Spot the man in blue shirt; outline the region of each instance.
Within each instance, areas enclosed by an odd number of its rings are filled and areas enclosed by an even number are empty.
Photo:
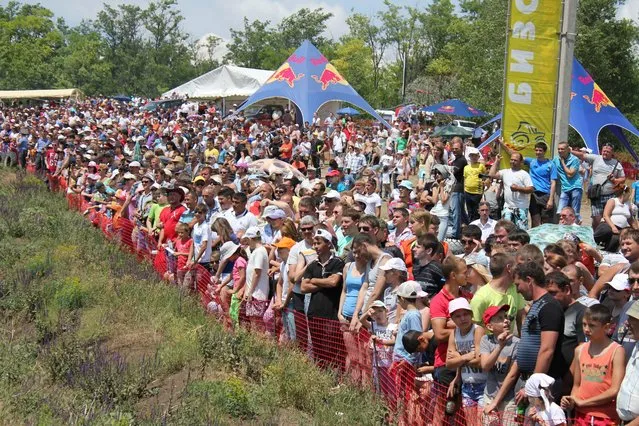
[[[46,135],[42,135],[38,140],[36,144],[36,151],[35,166],[37,171],[42,172],[46,169],[45,161],[45,152],[49,141]]]
[[[577,157],[572,154],[567,142],[560,142],[558,145],[558,155],[553,161],[557,170],[557,174],[559,178],[561,195],[557,208],[557,213],[567,206],[571,206],[574,210],[576,214],[578,223],[581,223],[580,209],[583,190],[583,179],[579,172],[581,161]]]
[[[19,166],[26,169],[27,163],[26,165],[28,150],[28,134],[23,133],[22,133],[18,140],[18,156]]]
[[[530,212],[532,220],[532,227],[538,226],[542,223],[554,223],[554,212],[553,208],[554,202],[553,195],[555,192],[556,182],[558,178],[557,168],[554,162],[544,157],[548,147],[544,142],[538,142],[535,146],[535,150],[536,158],[525,158],[524,162],[529,168],[529,173],[535,189],[530,200]]]

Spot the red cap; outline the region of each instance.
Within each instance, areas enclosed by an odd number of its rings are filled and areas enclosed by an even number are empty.
[[[327,177],[332,177],[341,175],[339,174],[341,173],[337,170],[332,170],[327,173],[326,174]]]
[[[500,306],[491,306],[486,309],[482,317],[483,322],[485,325],[489,323],[494,316],[501,311],[507,311],[511,308],[510,307],[509,305],[504,305]]]

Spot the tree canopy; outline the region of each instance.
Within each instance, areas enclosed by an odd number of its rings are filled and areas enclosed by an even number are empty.
[[[481,109],[495,113],[500,112],[505,49],[507,2],[500,0],[460,0],[457,8],[452,0],[434,0],[425,8],[397,5],[387,0],[378,14],[368,15],[352,11],[346,22],[348,32],[337,40],[328,36],[327,22],[333,15],[322,8],[302,8],[278,22],[244,19],[243,25],[230,29],[228,53],[222,61],[253,68],[276,69],[304,39],[310,39],[339,70],[355,89],[375,107],[393,107],[402,103],[433,103],[456,96]],[[78,87],[88,94],[126,94],[152,97],[220,65],[212,53],[222,40],[212,37],[196,46],[192,35],[183,30],[184,19],[177,0],[153,0],[144,7],[132,4],[104,5],[94,18],[71,28],[62,18],[56,19],[52,11],[40,5],[11,1],[5,6],[0,6],[0,89],[29,89],[67,87]],[[636,122],[639,117],[639,29],[633,21],[618,18],[616,12],[623,0],[580,0],[575,55],[620,109]]]

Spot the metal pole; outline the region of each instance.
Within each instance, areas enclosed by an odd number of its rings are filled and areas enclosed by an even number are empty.
[[[407,55],[405,52],[402,56],[403,61],[402,78],[402,104],[404,104],[405,100],[406,86],[405,82],[406,78],[406,61]]]
[[[554,128],[554,137],[552,143],[552,155],[557,156],[557,143],[568,140],[568,134],[570,110],[572,71],[572,67],[576,34],[576,19],[578,4],[578,0],[564,0],[563,13],[560,36],[560,52],[558,74],[558,86],[556,102],[556,108]]]

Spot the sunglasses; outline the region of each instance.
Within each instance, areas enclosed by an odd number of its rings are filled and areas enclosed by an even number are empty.
[[[639,278],[628,278],[628,283],[631,284],[639,283]]]
[[[358,228],[360,232],[370,232],[372,228],[370,227],[369,227],[363,226],[365,227],[360,227]]]
[[[152,182],[143,180],[142,183],[143,184],[149,184]]]
[[[299,229],[303,232],[313,232],[314,228],[315,227],[302,227]]]

